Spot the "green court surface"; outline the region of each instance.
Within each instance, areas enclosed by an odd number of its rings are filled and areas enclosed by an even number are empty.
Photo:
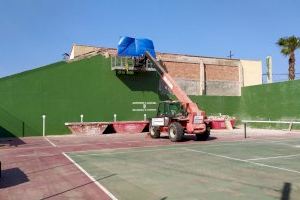
[[[177,144],[166,146],[134,148],[128,149],[116,149],[71,153],[67,153],[76,163],[118,199],[126,199],[130,200],[139,199],[239,199],[300,199],[300,138],[295,139],[273,140],[261,140],[230,142],[223,142],[188,144]]]

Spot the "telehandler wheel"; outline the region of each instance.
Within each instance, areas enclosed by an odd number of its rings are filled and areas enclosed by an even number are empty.
[[[196,134],[196,140],[199,141],[205,141],[209,138],[210,134],[210,127],[207,127],[206,131],[204,133],[200,134]]]
[[[168,129],[169,135],[169,139],[173,142],[181,141],[182,140],[184,135],[183,128],[181,124],[177,122],[174,122],[169,125],[169,131]]]
[[[149,129],[149,133],[152,139],[153,138],[160,138],[160,131],[159,127],[152,126],[150,125]]]

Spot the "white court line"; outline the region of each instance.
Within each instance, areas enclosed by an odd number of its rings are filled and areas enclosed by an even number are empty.
[[[273,144],[275,143],[276,144],[281,141],[275,140],[263,140],[259,139],[249,140],[241,139],[243,140],[227,141],[221,141],[213,143],[207,143],[201,144],[201,142],[197,142],[188,144],[167,144],[167,145],[164,143],[157,145],[152,145],[140,147],[141,146],[135,147],[129,147],[113,148],[115,150],[119,150],[138,149],[148,148],[163,147],[168,147],[166,146],[174,147],[178,147],[193,146],[198,145],[204,147],[212,147],[233,146],[247,144]],[[112,148],[105,148],[103,149],[97,149],[89,150],[75,151],[76,154],[77,153],[82,153],[95,152],[104,153],[103,151],[107,150],[111,150]],[[73,153],[74,151],[71,151],[67,153]],[[69,145],[63,145],[64,146],[69,146]],[[81,146],[79,145],[75,145],[76,146]],[[75,146],[74,145],[70,145],[71,146]]]
[[[75,157],[76,156],[93,155],[98,155],[104,153],[118,153],[120,152],[107,152],[107,150],[125,150],[138,149],[142,149],[142,150],[121,152],[119,153],[141,152],[146,151],[169,150],[167,149],[178,149],[187,146],[189,146],[202,145],[198,143],[184,144],[167,144],[161,143],[163,144],[155,145],[132,147],[128,147],[114,148],[96,149],[90,150],[74,151],[66,152],[69,153],[76,153]],[[205,147],[210,146],[214,146],[212,147],[218,146],[237,145],[236,143],[232,144],[217,144],[215,145],[206,143],[205,146]],[[167,147],[161,149],[152,149],[156,147]],[[144,148],[149,148],[149,150],[143,150]],[[78,155],[77,153],[83,153],[82,155]],[[228,142],[219,142],[222,143],[230,143]],[[89,152],[96,152],[94,153],[87,153]],[[259,142],[262,143],[266,143],[264,142]],[[171,148],[167,148],[168,147],[170,147]]]
[[[280,141],[276,142],[270,142],[270,143],[279,145],[283,145],[291,147],[295,147],[296,146],[288,143],[284,143],[286,142],[290,142],[291,141],[287,141],[283,142]]]
[[[70,161],[81,171],[93,182],[106,194],[113,200],[119,200],[110,192],[101,184],[90,175],[79,165],[64,152],[62,154]]]
[[[256,144],[263,143],[279,143],[283,141],[290,142],[288,141],[293,141],[296,139],[300,139],[299,137],[294,137],[296,138],[277,138],[276,140],[258,139],[253,139],[249,138],[245,140],[246,139],[242,139],[231,141],[221,141],[210,143],[206,143],[202,145],[213,146],[239,145],[242,143]],[[13,148],[15,149],[9,148],[1,149],[2,153],[4,151],[8,151],[17,150],[15,151],[22,150],[43,149],[46,149],[50,147],[48,146],[39,147],[35,147],[29,146],[31,147],[23,147]],[[80,144],[60,145],[53,145],[61,147],[76,146],[80,146],[82,145]],[[145,146],[143,147],[156,147],[167,146],[165,145],[167,144],[163,143],[162,144]],[[183,144],[175,144],[178,145],[178,146],[187,145],[201,145],[201,141],[200,143]],[[100,150],[84,150],[80,151],[75,151],[83,153],[86,152],[98,151]],[[125,147],[123,148],[116,148],[119,149],[127,149],[140,148],[144,148],[142,147]],[[95,143],[97,145],[106,144],[106,143]],[[81,146],[88,145],[91,145],[86,143]],[[176,145],[169,144],[168,144],[167,145],[172,146]],[[135,140],[130,141],[134,143]],[[70,137],[76,137],[74,136],[67,136]],[[53,136],[48,136],[51,137],[55,137]],[[107,144],[110,144],[111,143],[107,143]],[[288,144],[285,145],[289,146]],[[292,146],[294,145],[289,145]],[[112,148],[107,148],[110,149]],[[69,151],[72,152],[74,151]]]
[[[293,157],[300,156],[300,154],[294,154],[290,155],[284,155],[280,156],[266,157],[257,158],[251,159],[245,159],[249,161],[264,160],[272,159],[281,158],[288,158]]]
[[[79,146],[96,145],[108,145],[116,143],[114,142],[102,142],[98,143],[88,143],[78,144],[60,145],[56,145],[53,143],[52,147],[54,144],[57,147],[75,147]],[[31,147],[23,147],[13,148],[15,149],[9,148],[1,149],[1,153],[3,151],[22,150],[27,150],[38,149],[42,149],[49,148],[49,146],[35,147],[29,146]],[[127,142],[134,143],[141,142],[137,140],[130,140],[132,141],[116,142],[118,143],[122,143],[126,144]],[[81,152],[96,151],[100,151],[98,150],[84,150],[82,151],[75,151],[77,152]],[[117,148],[119,149],[123,149],[138,148],[142,148],[140,147],[127,147],[125,148]],[[151,145],[152,148],[152,146],[167,146],[164,144],[160,144],[162,145]],[[49,142],[50,142],[50,140],[46,140]],[[144,146],[146,147],[150,147],[150,146]],[[108,148],[106,149],[110,149],[112,148]],[[52,135],[51,137],[53,137]],[[73,152],[72,150],[71,152]]]
[[[269,143],[273,144],[273,143],[282,145],[293,146],[294,148],[294,145],[290,145],[286,143],[282,143],[281,141],[273,140],[247,140],[249,141],[242,140],[239,140],[235,141],[221,141],[217,143],[206,143],[203,145],[212,146],[210,147],[224,146],[228,146],[226,145],[232,146],[239,145],[244,143],[253,144],[269,144]],[[59,147],[77,146],[96,145],[102,145],[100,144],[107,145],[114,144],[118,144],[137,143],[142,142],[144,141],[134,140],[130,140],[128,141],[119,141],[113,142],[106,141],[108,142],[94,143],[87,143],[75,144],[59,145]],[[120,149],[129,149],[136,148],[153,147],[166,146],[165,144],[161,144],[159,145],[153,145],[141,147],[131,147],[117,148]],[[186,144],[166,144],[169,146],[182,146],[193,145],[201,145],[201,143],[198,143],[194,142],[196,143]],[[86,150],[81,151],[75,151],[77,152],[81,152],[98,151],[98,150]]]
[[[149,152],[161,151],[168,150],[181,150],[182,152],[182,148],[180,147],[174,148],[176,147],[172,147],[170,148],[153,149],[148,149],[133,151],[114,151],[116,152],[112,151],[113,152],[102,151],[98,153],[91,153],[77,154],[77,152],[72,152],[70,153],[75,153],[75,154],[71,156],[98,156],[104,154],[108,154],[110,155],[115,154],[132,153]],[[113,150],[117,150],[119,149],[115,149]]]
[[[176,145],[180,146],[180,144],[167,145],[166,144],[162,144],[158,145],[154,145],[144,146],[140,147],[142,146],[134,147],[123,147],[117,148],[119,147],[114,148],[110,148],[96,149],[87,150],[77,151],[70,151],[65,153],[85,153],[83,154],[87,155],[89,151],[90,152],[100,153],[104,152],[108,150],[126,150],[135,149],[152,148],[158,147],[171,146],[178,146]]]
[[[248,163],[259,166],[270,168],[276,169],[284,171],[292,172],[295,173],[300,174],[300,171],[298,171],[286,168],[278,167],[270,165],[259,163],[254,162],[247,160],[240,159],[227,156],[211,153],[203,151],[191,149],[185,148],[183,148],[184,150],[189,151],[196,152],[200,153],[214,156],[224,158],[231,160],[232,160]]]
[[[113,144],[117,144],[136,143],[141,141],[133,140],[131,141],[123,141],[111,142],[107,141],[109,142],[102,141],[104,142],[94,143],[85,143],[73,144],[59,145],[59,147],[64,147],[77,146],[81,146],[96,145],[108,145]]]
[[[130,151],[110,152],[105,151],[107,150],[111,150],[111,148],[108,149],[79,151],[75,151],[75,153],[85,153],[83,154],[75,154],[74,156],[96,155],[103,154],[110,154],[129,153],[133,153],[157,151],[165,150],[180,149],[184,147],[193,146],[197,145],[205,148],[205,147],[234,146],[239,145],[243,145],[244,143],[255,144],[262,144],[271,143],[268,141],[259,141],[253,142],[241,140],[241,143],[235,142],[221,142],[218,144],[211,144],[207,143],[203,145],[205,146],[200,146],[204,144],[199,143],[183,144],[177,144],[163,145],[165,144],[159,145],[155,145],[139,147],[127,147],[112,149],[115,150],[126,150],[137,149],[141,149],[143,150]],[[156,147],[166,147],[166,148],[156,149],[152,149]],[[89,152],[100,152],[98,153],[87,153]],[[153,148],[151,149],[143,149],[145,148]],[[168,146],[171,148],[167,148]],[[72,152],[69,153],[73,153],[73,150]]]
[[[47,140],[53,147],[57,147],[57,145],[56,145],[52,142],[46,137],[44,137],[46,141]]]

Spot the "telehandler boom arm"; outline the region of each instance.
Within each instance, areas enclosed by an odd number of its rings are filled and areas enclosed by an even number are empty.
[[[191,133],[194,132],[204,132],[206,128],[205,125],[204,121],[205,117],[205,112],[199,109],[196,103],[193,102],[188,96],[179,86],[176,82],[160,64],[160,63],[156,61],[157,60],[153,58],[150,53],[146,51],[145,53],[145,57],[153,63],[155,68],[162,79],[171,91],[181,103],[187,111],[188,113],[188,117],[189,119],[187,123],[187,132]],[[197,125],[201,123],[201,126]]]

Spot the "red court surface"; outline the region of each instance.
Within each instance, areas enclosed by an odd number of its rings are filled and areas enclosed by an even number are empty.
[[[228,132],[217,131],[213,132],[210,139],[204,142],[194,141],[193,136],[187,137],[183,142],[173,143],[166,137],[158,139],[153,139],[144,134],[116,134],[92,136],[74,136],[70,135],[64,136],[34,137],[30,137],[14,139],[0,139],[0,159],[2,163],[2,175],[0,185],[0,200],[11,199],[28,199],[32,200],[39,199],[110,199],[107,194],[62,153],[66,152],[85,151],[92,150],[141,147],[152,146],[189,144],[200,143],[209,143],[239,141],[245,141],[242,131]],[[263,130],[261,131],[249,131],[249,138],[245,140],[280,140],[282,138],[300,138],[299,132],[269,131]]]

